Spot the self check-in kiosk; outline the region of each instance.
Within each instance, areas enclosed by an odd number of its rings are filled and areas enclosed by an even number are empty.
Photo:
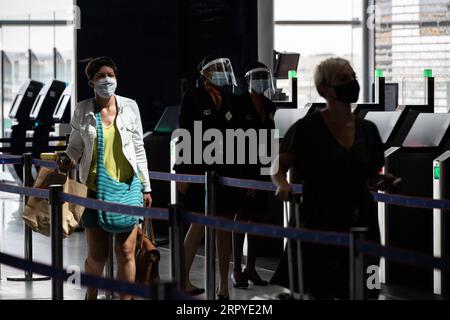
[[[399,129],[401,124],[400,120],[402,115],[402,111],[370,111],[365,115],[364,119],[368,120],[372,122],[377,126],[380,137],[386,149],[392,146],[393,141],[395,136]]]
[[[435,257],[450,259],[450,220],[449,211],[445,212],[441,209],[433,209],[433,253]],[[439,200],[450,200],[450,151],[446,151],[434,160],[432,169],[433,171],[433,198]],[[433,274],[434,285],[433,283],[433,291],[435,294],[448,295],[450,292],[450,274],[434,269]]]
[[[61,96],[53,113],[54,131],[50,133],[50,137],[54,136],[59,137],[70,135],[71,131],[70,121],[71,115],[71,108],[72,86],[68,85]],[[62,142],[50,142],[49,145],[54,147]]]
[[[65,82],[54,80],[42,88],[28,117],[36,123],[33,129],[29,134],[32,138],[32,152],[34,157],[40,157],[40,154],[48,149],[50,132],[54,131],[54,114],[61,97],[66,89],[67,85]]]
[[[386,152],[385,170],[390,173],[402,178],[402,183],[392,188],[391,193],[407,195],[413,197],[433,198],[433,173],[432,168],[437,158],[450,148],[450,114],[420,113],[417,117],[401,146],[389,148]],[[388,246],[397,247],[430,255],[433,255],[433,209],[428,209],[396,206],[387,204],[380,204],[382,216],[382,242]],[[433,292],[433,271],[412,266],[407,266],[390,261],[385,261],[385,284],[412,287]]]
[[[41,89],[43,88],[44,84],[40,82],[32,80],[27,80],[22,86],[15,98],[9,113],[9,118],[13,119],[14,123],[10,132],[5,133],[6,137],[11,138],[10,149],[10,153],[16,155],[22,155],[26,150],[25,140],[27,131],[33,128],[34,122],[29,117],[29,115]],[[15,165],[14,168],[17,176],[21,181],[23,174],[21,165]]]
[[[367,112],[372,111],[385,111],[385,79],[383,74],[380,70],[376,70],[375,73],[374,91],[373,102],[355,103],[351,105],[353,113],[358,116],[363,118]]]
[[[70,111],[72,92],[72,87],[71,85],[67,85],[60,97],[53,114],[52,117],[54,123],[69,123],[70,121]]]

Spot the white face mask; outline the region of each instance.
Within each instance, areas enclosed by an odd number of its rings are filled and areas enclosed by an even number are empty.
[[[227,72],[219,72],[215,71],[217,72],[212,72],[211,80],[210,80],[215,86],[220,87],[225,86],[230,84],[229,77]]]
[[[105,78],[100,79],[95,82],[95,88],[94,88],[96,93],[100,98],[107,99],[111,98],[115,93],[117,86],[117,80],[114,78],[109,77],[105,77]]]
[[[252,90],[256,93],[261,95],[265,93],[265,91],[269,89],[269,83],[267,79],[255,79],[257,80],[252,80],[252,82],[250,88],[250,94]]]

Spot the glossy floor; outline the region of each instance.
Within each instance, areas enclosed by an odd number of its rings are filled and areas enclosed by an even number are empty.
[[[0,192],[0,251],[23,258],[24,248],[24,224],[22,220],[22,202],[19,196]],[[51,281],[23,282],[8,281],[8,276],[23,275],[23,271],[17,270],[5,265],[1,265],[0,273],[1,277],[0,286],[0,299],[11,299],[18,300],[22,299],[43,300],[51,299]],[[68,239],[64,240],[64,266],[78,266],[82,271],[86,254],[86,243],[84,233],[73,233]],[[277,286],[258,287],[250,285],[248,289],[233,289],[231,279],[229,283],[230,291],[230,299],[247,300],[274,297],[281,293],[289,293],[287,289]],[[33,261],[51,264],[50,238],[33,232]],[[429,294],[428,295],[403,288],[383,288],[379,299],[442,299],[437,296]],[[202,248],[195,259],[191,273],[191,279],[194,285],[204,288],[204,268],[205,262]],[[269,280],[277,265],[276,259],[258,259],[258,271],[262,278]],[[160,246],[161,260],[160,275],[162,280],[170,280],[170,252],[166,247]],[[64,292],[64,299],[77,300],[84,299],[85,292],[83,288],[75,288],[69,285],[65,285]],[[204,294],[196,297],[200,299],[207,298]],[[99,295],[104,294],[99,291]]]
[[[22,206],[20,197],[10,194],[0,193],[0,251],[23,258],[24,236],[24,225],[21,217],[22,213]],[[6,280],[9,276],[23,275],[23,272],[5,265],[1,265],[0,299],[51,299],[51,281],[19,282]],[[84,233],[74,233],[68,239],[64,240],[64,266],[79,266],[82,271],[86,252],[86,243]],[[238,299],[247,300],[268,294],[273,295],[288,291],[280,286],[257,287],[250,284],[249,289],[234,289],[230,279],[230,299]],[[33,261],[51,264],[50,238],[33,232]],[[201,254],[196,256],[191,274],[193,284],[204,288],[204,258]],[[160,246],[161,258],[160,276],[162,280],[170,280],[170,251],[166,248]],[[84,290],[65,285],[64,292],[65,299],[84,299]],[[269,279],[274,271],[259,268],[258,271],[263,279]],[[205,294],[197,297],[205,300]]]

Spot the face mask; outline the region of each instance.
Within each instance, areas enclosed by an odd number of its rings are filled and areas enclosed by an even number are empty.
[[[357,102],[359,97],[360,87],[358,81],[355,79],[346,84],[340,85],[334,87],[336,94],[338,100],[345,103],[353,103]]]
[[[117,87],[117,82],[115,78],[105,77],[95,82],[95,91],[96,93],[100,98],[107,99],[111,98],[115,93],[115,91]]]
[[[264,94],[267,89],[268,91],[269,87],[268,80],[266,79],[260,79],[258,80],[253,80],[251,84],[251,90],[258,94]]]
[[[218,87],[221,87],[229,84],[229,80],[228,73],[226,72],[212,72],[211,80],[210,80],[212,84]]]

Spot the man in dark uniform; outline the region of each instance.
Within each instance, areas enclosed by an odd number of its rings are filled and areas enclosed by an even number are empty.
[[[230,89],[236,86],[236,81],[230,60],[226,58],[207,56],[200,64],[198,69],[205,85],[186,93],[181,106],[179,120],[179,128],[189,131],[191,138],[191,164],[185,163],[175,165],[176,173],[204,175],[207,170],[216,170],[219,175],[226,175],[225,166],[225,141],[218,142],[223,151],[221,155],[214,154],[214,156],[223,159],[222,163],[211,163],[203,158],[204,149],[211,142],[198,141],[193,140],[201,138],[194,135],[194,127],[200,123],[203,132],[213,128],[220,131],[225,140],[225,131],[230,128],[234,128],[236,119],[233,107],[235,98]],[[185,291],[190,294],[195,295],[202,294],[204,289],[195,287],[190,281],[189,274],[196,251],[204,235],[204,227],[199,225],[191,225],[185,239],[184,249],[185,253],[185,270],[186,274]],[[228,284],[228,272],[229,258],[231,251],[231,233],[217,230],[217,247],[219,259],[219,266],[220,280],[217,295],[218,299],[229,299]],[[177,189],[182,197],[184,205],[186,211],[204,212],[205,196],[204,185],[197,184],[177,183]],[[217,215],[233,217],[235,211],[227,204],[231,202],[227,198],[228,187],[219,186],[217,192]],[[202,143],[201,156],[194,148],[195,143]],[[194,157],[202,159],[194,164]]]
[[[271,155],[271,130],[275,128],[274,117],[276,109],[275,105],[269,98],[274,92],[273,80],[270,69],[264,64],[259,62],[255,62],[246,67],[245,76],[248,87],[248,91],[238,97],[239,125],[244,131],[251,129],[255,131],[257,135],[257,146],[251,146],[249,140],[246,146],[246,153],[247,157],[245,165],[238,166],[239,178],[254,180],[269,180],[267,176],[261,175],[261,164],[259,160],[260,149],[262,145],[266,145],[266,155]],[[241,266],[241,260],[243,252],[243,245],[245,234],[239,233],[233,233],[233,246],[234,268],[232,275],[232,280],[234,287],[241,288],[247,288],[249,279],[254,285],[265,286],[269,283],[259,277],[255,269],[256,257],[256,245],[257,237],[248,235],[248,245],[246,266],[243,272]],[[267,208],[267,192],[251,189],[241,189],[239,196],[239,208],[235,217],[235,221],[241,221],[262,222],[262,216]],[[266,139],[262,142],[263,137],[259,136],[260,129],[266,131]],[[256,158],[258,163],[253,164],[250,160],[251,157]],[[252,152],[257,154],[250,154]]]

